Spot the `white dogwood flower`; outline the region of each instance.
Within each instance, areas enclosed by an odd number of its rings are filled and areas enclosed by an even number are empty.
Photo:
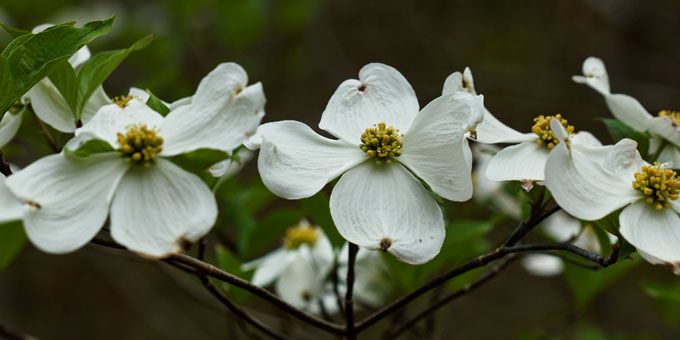
[[[251,280],[253,284],[263,287],[274,284],[278,295],[287,302],[295,306],[315,313],[319,312],[319,304],[327,292],[325,280],[333,266],[335,254],[330,242],[323,231],[318,226],[314,226],[303,220],[297,225],[290,227],[283,238],[282,247],[260,258],[243,265],[243,270],[255,269],[254,275]],[[332,303],[325,307],[332,308],[336,303]]]
[[[494,144],[500,143],[507,144],[517,144],[505,148],[497,153],[489,162],[486,172],[486,176],[493,181],[521,181],[526,184],[525,188],[530,188],[533,182],[543,181],[545,164],[549,152],[557,142],[549,128],[550,119],[556,118],[563,123],[570,133],[574,134],[574,129],[560,114],[549,116],[541,115],[534,119],[531,133],[521,133],[507,126],[494,117],[488,110],[484,109],[483,119],[476,124],[470,124],[469,128],[472,138],[481,143]],[[443,90],[444,94],[463,92],[476,93],[473,77],[470,69],[466,68],[463,73],[455,72],[446,79]],[[600,144],[594,136],[587,132],[579,132],[574,135],[574,143]]]
[[[162,257],[180,251],[183,241],[195,241],[209,231],[217,216],[216,202],[210,190],[199,177],[184,170],[167,158],[202,149],[212,149],[230,152],[241,144],[255,130],[263,115],[264,95],[260,83],[247,87],[247,75],[241,67],[231,62],[220,65],[202,80],[191,102],[172,111],[165,118],[134,98],[127,102],[103,106],[91,121],[76,131],[76,136],[67,144],[65,153],[49,156],[34,163],[7,179],[7,186],[25,205],[22,218],[28,236],[35,245],[46,252],[65,253],[79,248],[91,240],[110,215],[111,235],[115,241],[138,253],[154,257]],[[85,157],[79,154],[93,149],[97,152]]]
[[[550,154],[546,167],[546,184],[558,204],[573,216],[585,220],[598,220],[622,208],[619,218],[621,235],[639,251],[642,256],[652,263],[667,263],[673,265],[677,272],[680,265],[680,206],[678,199],[680,192],[680,178],[675,171],[660,163],[648,164],[642,160],[636,148],[638,144],[628,139],[623,139],[613,146],[599,147],[578,147],[570,143],[568,135],[559,124],[552,124],[555,133],[562,141]]]
[[[346,80],[336,90],[323,113],[319,127],[339,139],[331,139],[320,136],[305,124],[294,121],[284,121],[265,124],[259,128],[257,134],[246,146],[253,149],[261,146],[258,161],[258,168],[264,184],[276,195],[289,199],[300,199],[314,195],[333,179],[342,176],[333,189],[330,200],[331,214],[340,234],[348,241],[369,249],[387,251],[407,263],[416,264],[426,263],[439,253],[445,233],[442,211],[431,194],[419,181],[425,182],[433,192],[449,200],[464,201],[471,197],[471,152],[464,136],[469,118],[481,110],[483,98],[466,93],[459,93],[437,98],[421,110],[412,87],[402,75],[392,67],[381,64],[369,64],[362,68],[357,79]]]
[[[659,153],[658,162],[671,162],[674,167],[680,167],[680,111],[663,110],[655,117],[644,108],[636,98],[623,94],[612,94],[610,90],[608,75],[603,61],[599,58],[589,57],[584,61],[582,69],[584,76],[573,76],[574,82],[586,84],[601,94],[610,110],[615,117],[636,131],[649,132],[652,136],[649,147],[649,154],[655,154],[662,148]]]

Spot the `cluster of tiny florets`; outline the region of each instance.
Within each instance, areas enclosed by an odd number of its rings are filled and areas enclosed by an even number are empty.
[[[574,127],[568,124],[568,121],[561,116],[561,114],[557,114],[553,116],[548,116],[540,115],[534,119],[534,123],[535,123],[532,127],[532,132],[540,138],[536,142],[541,145],[545,145],[549,149],[554,148],[559,142],[559,140],[554,134],[550,127],[550,121],[554,119],[558,120],[565,129],[568,134],[570,135],[574,133]]]
[[[311,247],[317,242],[318,236],[318,230],[314,227],[309,225],[302,224],[288,228],[283,240],[283,244],[285,248],[291,250],[296,249],[305,244]]]
[[[390,164],[393,157],[399,157],[402,152],[402,135],[399,134],[399,130],[391,126],[387,126],[384,122],[380,122],[373,127],[367,128],[362,134],[360,148],[371,158],[376,158],[376,164],[381,165],[386,164]]]
[[[669,119],[672,123],[673,125],[680,128],[680,111],[664,110],[660,111],[658,115],[659,117],[663,117]]]
[[[124,96],[123,95],[119,96],[112,98],[112,102],[119,106],[121,108],[125,108],[128,104],[134,97],[132,95],[128,95]]]
[[[645,201],[653,205],[655,209],[660,210],[670,207],[670,201],[677,200],[680,195],[680,179],[675,171],[666,168],[661,164],[657,162],[652,165],[645,165],[634,175],[635,179],[632,184],[633,188],[641,192],[645,195]]]
[[[154,129],[150,129],[144,124],[130,126],[127,130],[125,134],[121,133],[117,133],[117,138],[119,147],[117,151],[124,158],[133,163],[148,166],[154,163],[162,150],[163,140]]]

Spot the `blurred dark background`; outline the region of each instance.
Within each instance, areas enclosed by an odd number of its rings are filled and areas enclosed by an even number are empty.
[[[601,97],[593,91],[570,80],[572,75],[581,73],[581,63],[587,56],[598,56],[606,62],[613,91],[634,95],[651,111],[679,108],[680,80],[680,2],[631,0],[520,1],[362,1],[266,0],[244,1],[191,0],[135,1],[3,0],[0,6],[0,21],[26,29],[45,22],[86,21],[116,14],[113,32],[89,46],[94,51],[124,47],[152,32],[157,38],[151,46],[130,56],[104,85],[110,96],[125,94],[130,86],[149,88],[162,99],[171,100],[192,94],[199,80],[220,62],[235,61],[246,67],[252,82],[262,81],[268,100],[266,121],[293,119],[316,125],[328,99],[340,82],[355,77],[363,64],[376,61],[392,65],[401,71],[411,83],[423,105],[440,94],[445,77],[469,65],[474,72],[477,91],[485,95],[486,106],[501,120],[522,131],[528,131],[536,114],[562,113],[579,129],[588,130],[606,141],[608,137],[599,117],[610,117]],[[202,292],[196,280],[159,264],[114,251],[89,246],[73,255],[47,256],[29,245],[0,276],[0,320],[43,339],[197,339],[252,338],[209,297]],[[641,282],[648,279],[675,280],[668,270],[639,264],[600,295],[584,311],[576,312],[570,290],[563,278],[539,278],[528,274],[516,265],[487,286],[442,310],[428,332],[412,333],[405,337],[484,339],[491,338],[563,338],[629,338],[678,339],[679,329],[665,321],[653,301],[640,290]],[[287,319],[285,326],[297,337],[312,339],[326,336]],[[247,303],[264,321],[273,322],[270,309],[254,299]],[[251,164],[239,178],[256,177],[256,169]],[[363,337],[375,338],[384,327],[378,326]]]

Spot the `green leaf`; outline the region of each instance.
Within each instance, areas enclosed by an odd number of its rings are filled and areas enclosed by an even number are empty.
[[[76,112],[76,103],[78,95],[78,90],[76,76],[71,64],[66,59],[58,62],[54,65],[52,70],[49,74],[49,78],[58,90],[71,110],[71,112]]]
[[[657,302],[657,307],[668,323],[674,325],[680,324],[680,283],[676,282],[661,284],[663,283],[647,282],[642,285],[643,291]]]
[[[21,222],[14,222],[0,225],[0,272],[9,265],[13,259],[23,248],[27,239],[22,226]]]
[[[30,34],[32,33],[29,31],[14,28],[6,25],[0,22],[0,26],[14,39],[15,39],[23,35]]]
[[[59,25],[51,27],[40,33],[22,35],[12,41],[2,53],[3,59],[0,63],[6,63],[8,77],[0,82],[3,86],[0,90],[0,112],[6,112],[10,106],[39,81],[49,74],[57,62],[66,60],[81,48],[97,37],[107,33],[110,29],[114,17],[112,17],[101,21],[96,21],[85,24],[82,28],[77,28],[70,24]]]
[[[240,233],[239,242],[245,242],[247,246],[242,254],[243,258],[251,258],[264,252],[267,248],[273,244],[280,244],[279,242],[282,238],[288,228],[299,223],[304,216],[301,211],[289,209],[284,209],[280,210],[276,210],[267,215],[256,222],[256,227],[245,233]]]
[[[197,174],[202,174],[211,166],[221,161],[229,158],[229,155],[225,152],[212,149],[199,149],[191,152],[171,157],[170,160],[187,171]]]
[[[97,139],[93,139],[88,141],[81,145],[78,149],[72,150],[65,148],[64,152],[67,157],[76,158],[84,158],[94,154],[107,152],[111,152],[115,151],[111,145],[107,142],[102,140]]]
[[[621,237],[619,231],[619,217],[621,210],[613,212],[601,219],[593,222],[595,225],[616,236]]]
[[[85,105],[97,87],[101,85],[104,81],[130,53],[148,46],[153,39],[153,34],[136,41],[130,48],[101,52],[93,56],[86,62],[82,65],[77,75],[77,83],[79,87],[76,109],[77,118],[79,118]]]
[[[165,103],[154,95],[151,91],[147,89],[146,92],[148,93],[149,97],[146,103],[149,107],[160,114],[164,117],[170,112],[170,110],[165,104]]]
[[[574,297],[576,307],[579,311],[583,311],[597,295],[606,289],[619,279],[635,266],[640,261],[626,260],[622,261],[606,268],[595,271],[577,266],[570,263],[565,263],[565,269],[564,273],[565,277]]]
[[[647,134],[636,131],[622,122],[616,119],[606,118],[602,120],[614,141],[617,142],[625,138],[628,138],[634,140],[638,143],[638,150],[645,159],[649,150],[649,135]]]
[[[250,280],[252,276],[252,272],[244,271],[241,269],[242,263],[234,254],[227,249],[219,245],[218,244],[215,248],[216,259],[217,265],[220,269],[244,279]],[[230,297],[239,304],[245,302],[250,295],[245,291],[232,286],[224,282],[221,287],[227,294]]]

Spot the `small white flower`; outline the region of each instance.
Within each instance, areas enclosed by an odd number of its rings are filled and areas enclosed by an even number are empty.
[[[255,269],[252,283],[262,287],[274,284],[278,295],[287,302],[295,306],[315,313],[319,312],[319,303],[323,303],[327,292],[325,280],[333,266],[335,254],[330,242],[323,231],[317,226],[311,225],[304,219],[299,224],[289,228],[284,237],[282,247],[263,257],[243,265],[243,270]],[[335,302],[325,307],[336,309]]]
[[[0,120],[0,148],[1,148],[8,144],[13,138],[15,136],[21,125],[24,110],[23,108],[23,104],[18,104],[20,105],[15,105],[12,109],[4,114]]]
[[[481,109],[483,98],[465,92],[437,98],[421,110],[414,92],[407,80],[394,68],[381,64],[369,64],[362,68],[357,79],[346,80],[336,90],[323,113],[319,127],[339,139],[329,139],[319,135],[306,125],[295,121],[286,121],[264,124],[246,146],[253,149],[261,146],[258,162],[258,168],[264,184],[274,193],[284,198],[295,199],[310,197],[319,191],[329,182],[342,175],[333,190],[330,200],[331,214],[340,234],[349,241],[367,249],[388,251],[406,263],[417,264],[425,263],[438,254],[445,235],[442,211],[429,191],[418,180],[426,182],[436,194],[453,201],[465,201],[471,197],[471,153],[464,134],[467,122]]]
[[[190,104],[175,109],[164,118],[137,100],[104,106],[89,123],[76,131],[76,136],[66,145],[66,152],[41,159],[7,179],[7,186],[24,204],[22,219],[28,236],[35,245],[46,252],[65,253],[78,249],[91,240],[105,222],[110,211],[111,234],[115,241],[138,253],[154,257],[162,257],[180,251],[182,241],[196,241],[209,231],[217,217],[217,206],[211,192],[198,176],[185,171],[166,158],[205,148],[230,152],[244,141],[249,133],[254,131],[262,118],[265,99],[260,83],[248,87],[245,71],[234,63],[225,63],[220,65],[202,80]],[[66,156],[95,139],[107,145],[109,150],[81,158]]]
[[[680,262],[680,205],[678,199],[680,192],[680,177],[665,165],[658,163],[651,165],[644,162],[636,149],[637,145],[633,140],[625,139],[612,146],[590,148],[573,146],[569,148],[569,143],[560,143],[550,154],[546,167],[546,185],[559,205],[572,215],[583,220],[598,220],[617,210],[624,208],[619,217],[621,235],[630,243],[636,247],[642,256],[652,263],[670,263],[677,269]],[[551,124],[558,135],[562,127],[558,124]]]
[[[543,181],[545,164],[549,151],[558,141],[549,129],[549,121],[556,117],[569,129],[569,133],[573,134],[573,127],[569,126],[567,121],[559,114],[552,116],[541,115],[535,119],[531,133],[521,133],[505,125],[496,119],[488,110],[484,109],[483,120],[474,126],[472,121],[468,129],[473,131],[473,139],[481,143],[494,144],[498,143],[517,144],[505,148],[497,153],[490,161],[487,167],[486,176],[493,181],[522,181],[525,188],[530,189],[535,181]],[[443,90],[444,94],[461,92],[462,91],[476,94],[473,77],[470,69],[466,68],[463,74],[456,72],[452,74],[446,79]],[[591,134],[587,132],[579,132],[574,135],[573,142],[600,145],[599,141]]]
[[[680,167],[680,111],[661,110],[656,118],[644,108],[636,98],[623,94],[611,94],[607,72],[603,60],[593,57],[588,57],[583,64],[583,76],[572,76],[574,82],[586,84],[601,94],[610,110],[615,117],[636,131],[649,132],[652,136],[649,147],[649,154],[656,153],[664,140],[669,143],[661,151],[658,161],[663,163],[670,162],[676,167]]]

